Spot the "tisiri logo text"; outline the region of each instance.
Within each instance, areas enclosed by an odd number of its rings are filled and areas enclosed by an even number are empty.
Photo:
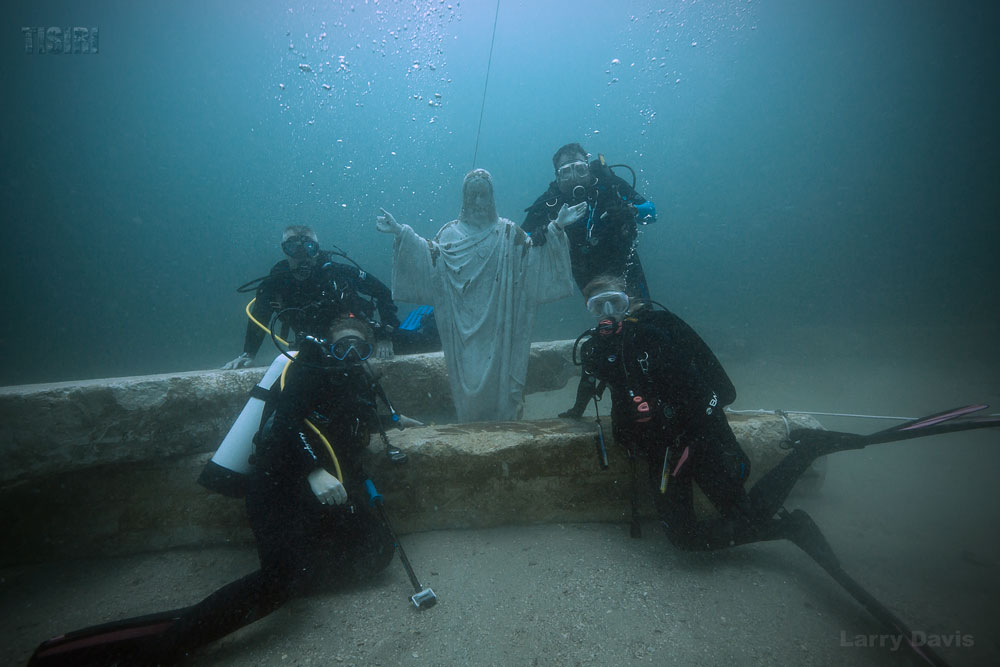
[[[24,38],[24,53],[29,54],[99,54],[99,31],[97,27],[22,27],[21,31]]]

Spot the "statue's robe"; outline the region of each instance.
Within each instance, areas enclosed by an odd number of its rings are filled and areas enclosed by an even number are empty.
[[[457,220],[444,225],[433,240],[423,239],[406,224],[395,239],[392,284],[394,300],[433,304],[447,367],[452,397],[460,421],[505,421],[520,418],[533,326],[538,305],[572,295],[577,291],[572,275],[566,235],[550,222],[545,243],[536,247],[515,222],[498,217],[496,222],[485,229],[471,231]]]

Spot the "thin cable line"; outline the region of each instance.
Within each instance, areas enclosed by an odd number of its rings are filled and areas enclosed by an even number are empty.
[[[482,122],[484,113],[490,71],[498,16],[500,1],[497,0],[490,49],[482,102],[477,132],[472,168],[475,168],[478,154],[478,148],[480,139]]]
[[[735,414],[769,414],[773,415],[788,414],[802,414],[818,416],[829,416],[859,418],[878,419],[906,421],[911,421],[919,418],[861,414],[811,411],[789,410],[773,410],[759,409],[735,410],[727,407],[725,412]]]

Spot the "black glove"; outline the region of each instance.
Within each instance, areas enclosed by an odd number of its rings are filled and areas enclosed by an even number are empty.
[[[591,376],[585,374],[581,378],[577,388],[576,400],[574,404],[570,409],[559,414],[559,418],[566,418],[581,419],[586,409],[587,404],[597,393],[594,380]]]

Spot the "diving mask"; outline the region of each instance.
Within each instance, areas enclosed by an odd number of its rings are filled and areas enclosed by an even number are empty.
[[[570,180],[581,181],[585,179],[589,176],[589,164],[585,161],[577,161],[560,166],[556,171],[557,179],[561,181],[566,181]]]
[[[307,236],[293,236],[282,242],[281,246],[284,253],[290,257],[313,257],[317,255],[319,248],[318,242]]]
[[[628,310],[629,304],[629,298],[624,292],[616,291],[609,291],[597,294],[589,298],[586,304],[589,312],[598,317],[610,317],[618,320],[622,319]]]
[[[368,359],[371,355],[373,351],[373,345],[359,336],[352,335],[348,335],[339,339],[330,346],[330,354],[338,361],[363,361]]]

